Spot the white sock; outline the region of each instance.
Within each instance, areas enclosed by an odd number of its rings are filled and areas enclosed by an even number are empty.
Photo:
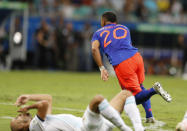
[[[129,117],[132,123],[135,130],[136,131],[144,131],[144,128],[142,124],[140,113],[138,108],[137,107],[134,96],[131,96],[127,98],[125,104],[124,109],[126,113]]]
[[[122,131],[132,131],[124,122],[118,112],[111,106],[110,105],[106,99],[104,100],[100,103],[98,107],[99,107],[100,114],[104,117],[110,121]]]

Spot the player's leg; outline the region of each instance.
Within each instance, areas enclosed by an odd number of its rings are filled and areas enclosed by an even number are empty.
[[[144,67],[143,60],[140,54],[138,53],[131,58],[125,61],[119,65],[115,67],[114,66],[120,85],[122,86],[122,90],[124,88],[129,90],[135,95],[142,91],[142,89],[140,87],[140,83],[144,83],[143,82],[145,78],[144,71]],[[138,99],[141,95],[138,97],[136,97],[136,102],[138,101],[139,103],[139,99]],[[145,108],[145,111],[148,112],[149,112],[149,109]],[[145,102],[144,104],[145,106],[143,107],[148,107]],[[141,101],[142,103],[142,100]]]
[[[169,102],[171,102],[172,98],[171,98],[170,94],[169,94],[164,90],[159,82],[156,82],[153,86],[152,88],[146,90],[142,90],[142,91],[135,95],[136,102],[137,104],[141,104],[146,101],[150,99],[153,95],[158,94],[166,101]]]
[[[146,112],[146,118],[150,118],[153,117],[151,106],[151,102],[150,99],[145,102],[143,103],[142,104]],[[143,85],[142,83],[141,86],[142,90],[146,90],[145,89]]]
[[[131,92],[126,90],[124,90],[122,91],[113,98],[110,102],[110,103],[117,111],[121,113],[123,110],[124,108],[124,110],[131,120],[132,123],[135,129],[135,131],[142,131],[144,130],[141,120],[140,114],[138,109],[136,105],[135,99]]]
[[[153,116],[151,107],[151,103],[150,99],[148,100],[143,103],[142,102],[142,106],[143,106],[146,113],[146,123],[154,123],[155,121]],[[142,86],[144,85],[141,85],[142,90],[144,90],[146,89]]]
[[[136,94],[135,98],[136,98],[137,105],[138,104],[145,102],[150,99],[150,97],[156,94],[158,94],[162,96],[164,100],[165,99],[168,102],[172,101],[171,100],[171,96],[164,90],[160,84],[161,83],[156,82],[153,86],[153,87],[147,90],[143,90],[137,94]],[[138,77],[139,83],[140,84],[142,84],[145,78],[144,71],[144,65],[142,56],[138,53],[135,58],[134,56],[132,60],[135,61],[136,61],[137,68],[136,72]]]
[[[138,53],[136,60],[137,59],[138,59],[137,62],[138,67],[136,72],[138,77],[139,83],[142,90],[145,90],[144,86],[142,85],[144,84],[142,84],[145,79],[145,73],[144,64],[142,56]],[[142,103],[142,107],[143,106],[146,113],[146,122],[149,123],[153,123],[154,121],[154,120],[151,107],[151,102],[149,98],[148,100]]]
[[[142,90],[145,90],[144,86],[142,85],[144,84],[142,84],[145,79],[145,72],[143,59],[141,55],[139,53],[137,56],[138,61],[137,63],[138,67],[136,72],[137,72],[139,83]],[[146,122],[154,122],[152,111],[151,106],[151,102],[149,98],[148,100],[142,103],[143,106],[146,113]]]
[[[136,66],[136,61],[133,60],[134,57],[136,57],[136,55],[124,61],[118,65],[114,67],[117,77],[122,88],[123,89],[129,90],[133,95],[136,95],[137,93],[142,91],[142,88],[141,90],[140,86],[137,74],[136,75],[137,64]],[[124,109],[127,114],[131,120],[135,129],[136,130],[140,129],[144,130],[142,128],[138,128],[142,126],[141,121],[141,119],[139,111],[136,105],[136,104],[134,96],[130,96],[132,97],[127,98],[125,104]],[[120,99],[122,98],[117,98]],[[137,122],[138,124],[135,123]]]
[[[92,119],[91,117],[94,117],[96,115],[99,115],[99,113],[105,118],[111,122],[121,130],[124,131],[132,131],[124,122],[121,117],[119,113],[119,112],[116,111],[104,97],[100,95],[96,95],[98,96],[95,96],[92,100],[89,105],[90,112],[92,112],[92,115],[89,119]],[[93,115],[94,113],[95,115]],[[98,119],[100,119],[99,117]]]

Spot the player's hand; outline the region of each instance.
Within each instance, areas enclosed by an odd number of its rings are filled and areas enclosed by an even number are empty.
[[[20,108],[17,112],[23,113],[27,113],[28,112],[28,108],[27,107],[29,106],[27,106]]]
[[[18,106],[18,107],[27,103],[29,99],[29,95],[22,95],[18,97],[16,101],[15,105]]]
[[[109,76],[109,75],[106,69],[102,69],[101,72],[101,78],[103,81],[107,81]]]

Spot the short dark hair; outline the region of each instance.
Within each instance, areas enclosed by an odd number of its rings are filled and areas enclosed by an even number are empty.
[[[110,11],[106,11],[108,12],[105,12],[102,14],[102,18],[105,18],[107,21],[112,22],[117,22],[117,18],[115,13]]]

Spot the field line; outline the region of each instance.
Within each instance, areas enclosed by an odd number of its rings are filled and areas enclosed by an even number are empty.
[[[0,103],[0,105],[8,105],[13,106],[15,104],[11,103]]]
[[[58,110],[67,111],[80,112],[84,112],[84,110],[78,109],[69,108],[65,108],[53,107],[53,109]]]
[[[1,119],[13,119],[15,117],[5,116],[0,116]]]
[[[67,111],[80,112],[84,112],[84,110],[78,109],[68,108],[64,107],[66,108],[57,107],[53,107],[54,110],[58,110]],[[14,106],[14,104],[12,103],[0,103],[0,105]]]

